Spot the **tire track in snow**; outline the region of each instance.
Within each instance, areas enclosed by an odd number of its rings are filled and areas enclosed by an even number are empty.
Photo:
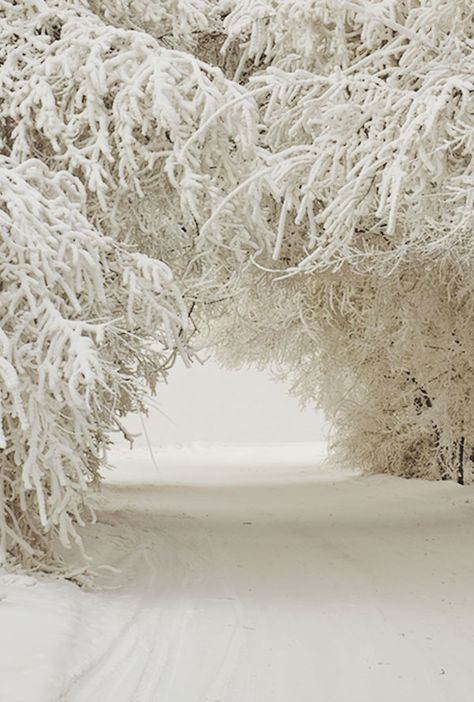
[[[190,614],[190,609],[183,606],[183,598],[182,594],[187,579],[185,573],[177,593],[173,590],[174,601],[166,601],[164,606],[158,609],[158,602],[150,609],[148,618],[144,618],[142,611],[140,631],[140,643],[146,642],[145,650],[146,654],[139,677],[134,683],[133,696],[129,698],[135,702],[150,702],[154,700],[166,700],[162,688],[167,676],[172,672],[184,638]],[[144,555],[149,565],[152,580],[154,584],[158,581],[159,570],[151,559],[149,550]]]
[[[70,678],[60,699],[66,702],[91,702],[97,700],[101,702],[135,702],[137,693],[152,666],[152,654],[143,640],[157,639],[159,632],[170,632],[175,630],[180,613],[173,615],[172,608],[168,607],[168,599],[170,595],[180,594],[186,573],[186,564],[181,560],[173,564],[173,593],[169,592],[169,588],[158,588],[159,574],[165,565],[159,560],[150,558],[150,552],[160,553],[159,547],[148,539],[148,543],[143,544],[137,552],[127,554],[124,560],[131,562],[127,569],[135,567],[139,581],[145,576],[147,581],[139,598],[128,595],[124,598],[117,609],[105,620],[104,625],[110,625],[110,620],[126,615],[126,623],[118,628],[98,655],[84,664]],[[170,641],[166,636],[161,636],[160,641],[165,646],[156,663],[159,667],[166,659]],[[127,611],[129,606],[133,606],[133,612],[130,616]],[[94,600],[97,596],[92,594],[91,605],[94,609]],[[143,560],[147,567],[143,569]]]
[[[230,681],[234,672],[238,670],[238,663],[244,643],[244,637],[242,632],[243,618],[243,607],[234,588],[230,587],[228,579],[223,581],[222,597],[232,603],[233,617],[234,621],[232,630],[230,634],[228,643],[217,667],[212,673],[212,677],[202,694],[198,697],[198,702],[212,701],[221,699],[221,694]],[[216,564],[222,564],[225,555],[222,549],[210,535],[208,530],[202,527],[201,531],[202,535],[201,541],[205,540]],[[224,568],[218,568],[222,573]]]
[[[126,624],[115,631],[101,652],[74,674],[62,698],[66,702],[175,702],[181,699],[182,679],[186,676],[191,654],[199,649],[199,633],[203,627],[208,629],[207,650],[197,675],[194,702],[202,702],[219,699],[237,671],[244,641],[242,605],[224,573],[223,564],[227,555],[223,546],[202,519],[193,519],[184,535],[161,527],[153,533],[152,523],[147,524],[146,543],[136,552],[128,555],[128,569],[134,568],[138,573],[138,580],[148,579],[139,600],[127,597],[113,614],[115,619],[133,605],[133,615],[127,614]],[[195,587],[202,577],[210,577],[219,597],[212,598],[218,611],[218,620],[209,623],[207,610],[202,605],[202,597]],[[129,550],[133,549],[134,543],[128,545]]]
[[[155,599],[155,604],[141,629],[140,642],[147,641],[147,652],[136,687],[127,699],[131,702],[176,702],[180,697],[181,682],[186,676],[189,666],[189,646],[196,652],[196,631],[203,622],[203,617],[208,626],[199,596],[191,596],[194,590],[190,579],[199,580],[199,571],[204,562],[215,574],[221,570],[222,554],[201,520],[194,520],[185,539],[177,539],[166,533],[167,542],[173,544],[175,549],[181,548],[188,556],[186,560],[181,556],[180,561],[184,567],[183,576],[177,591],[173,586],[173,597],[165,602],[165,609],[158,612],[159,600]],[[202,662],[204,670],[203,685],[196,679],[195,701],[216,700],[236,669],[243,642],[242,631],[242,608],[235,595],[224,581],[220,587],[221,595],[219,599],[230,603],[231,614],[225,613],[226,621],[231,620],[231,629],[223,646],[217,649],[213,636],[218,642],[221,631],[208,630],[209,638],[205,645],[211,650]],[[153,580],[159,583],[160,571],[152,557],[157,551],[146,550],[145,554]],[[221,621],[216,628],[221,629]]]

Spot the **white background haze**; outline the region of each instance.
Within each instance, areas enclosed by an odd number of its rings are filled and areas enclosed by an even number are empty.
[[[202,365],[195,363],[188,369],[180,362],[171,370],[167,384],[160,383],[149,409],[149,416],[144,418],[147,431],[153,445],[186,445],[197,441],[230,444],[307,442],[325,440],[328,428],[321,412],[311,407],[301,408],[297,399],[289,395],[288,389],[284,383],[277,382],[267,373],[250,368],[237,371],[231,371],[221,368],[213,359]],[[127,417],[126,425],[132,433],[143,433],[140,417]],[[135,442],[137,447],[146,445],[144,436],[139,436]]]

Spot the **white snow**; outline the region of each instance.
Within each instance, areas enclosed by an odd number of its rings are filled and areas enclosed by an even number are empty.
[[[67,582],[5,574],[0,579],[0,702],[332,702],[471,702],[474,682],[474,568],[471,549],[474,542],[474,488],[381,476],[363,477],[322,466],[323,447],[312,444],[257,447],[214,447],[203,444],[181,449],[157,450],[158,471],[146,451],[116,453],[117,472],[111,473],[98,500],[98,523],[85,529],[85,540],[95,567],[107,563],[121,572],[103,571],[103,590],[87,591]]]

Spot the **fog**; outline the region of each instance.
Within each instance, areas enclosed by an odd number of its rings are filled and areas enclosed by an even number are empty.
[[[284,383],[277,382],[267,373],[251,369],[232,371],[222,369],[212,360],[203,365],[195,364],[190,368],[178,363],[169,374],[168,384],[159,384],[156,396],[150,400],[148,417],[143,419],[151,444],[164,446],[175,444],[184,445],[195,442],[241,444],[303,442],[325,440],[327,427],[321,412],[311,408],[302,409],[296,399],[290,396]],[[130,431],[143,434],[135,442],[142,446],[145,440],[140,417],[128,417],[126,423]]]

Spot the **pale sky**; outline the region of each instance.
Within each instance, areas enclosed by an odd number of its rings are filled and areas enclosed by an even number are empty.
[[[150,440],[153,445],[187,444],[196,441],[237,444],[254,443],[275,443],[321,441],[325,439],[327,428],[321,413],[309,408],[302,410],[297,400],[289,395],[284,384],[275,381],[266,373],[251,369],[235,371],[224,370],[211,360],[204,365],[195,364],[189,369],[180,363],[171,370],[168,383],[159,385],[157,395],[153,400],[160,408],[150,407],[150,416],[145,421]],[[126,424],[132,432],[143,432],[139,417],[128,417]],[[143,445],[145,437],[140,437],[135,445]]]

